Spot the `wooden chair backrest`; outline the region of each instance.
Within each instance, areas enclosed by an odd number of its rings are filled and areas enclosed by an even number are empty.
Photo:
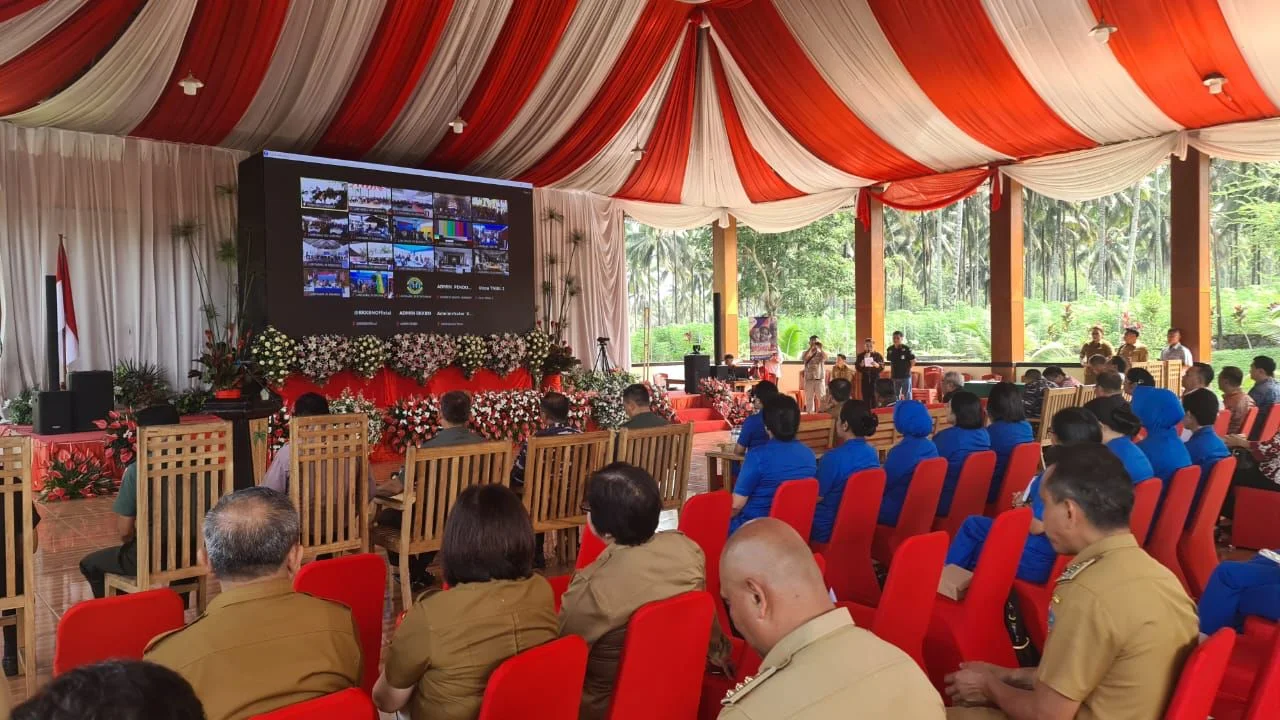
[[[1096,385],[1082,385],[1076,388],[1076,393],[1073,402],[1073,407],[1082,407],[1088,402],[1093,399],[1096,389]]]
[[[1171,360],[1167,361],[1163,361],[1163,387],[1176,391],[1180,394],[1182,377],[1186,366],[1181,360]],[[1160,375],[1156,375],[1159,382]]]
[[[622,429],[618,431],[616,456],[619,461],[627,462],[648,471],[658,483],[662,497],[664,509],[679,509],[684,505],[691,465],[694,423],[683,423],[640,430]]]
[[[32,454],[30,437],[2,437],[0,441],[0,525],[3,529],[4,576],[0,580],[0,608],[12,609],[24,606],[25,594],[34,591],[33,527]],[[23,574],[22,582],[23,592],[19,592],[17,574],[20,568]]]
[[[367,438],[368,418],[364,413],[295,417],[290,420],[290,470],[288,490],[291,499],[300,516],[304,558],[310,559],[319,554],[368,550],[369,467]]]
[[[197,550],[203,546],[203,526],[205,515],[221,497],[233,491],[233,425],[225,420],[205,423],[143,427],[138,430],[137,474],[137,584],[144,588],[202,576],[208,571],[197,560]]]
[[[408,447],[406,457],[404,487],[404,514],[401,526],[402,547],[414,553],[439,549],[449,513],[462,491],[473,485],[495,484],[508,485],[512,460],[512,446],[506,440],[431,448]]]
[[[1054,416],[1061,410],[1070,407],[1075,400],[1077,392],[1077,388],[1049,388],[1044,393],[1040,423],[1038,430],[1038,440],[1043,444],[1048,443],[1048,432]]]
[[[249,425],[252,465],[254,481],[255,486],[261,484],[269,463],[270,455],[269,447],[270,439],[270,431],[269,418],[257,418],[249,420]]]
[[[944,404],[938,407],[933,407],[928,409],[929,414],[933,418],[934,426],[933,435],[950,427],[950,410],[949,406]]]
[[[542,532],[578,526],[586,523],[586,514],[582,509],[589,477],[610,462],[613,456],[613,434],[609,430],[578,434],[529,438],[527,449],[527,460],[523,501],[530,514],[535,532]]]
[[[1135,362],[1130,364],[1129,369],[1144,369],[1151,373],[1155,381],[1156,387],[1165,387],[1165,382],[1164,369],[1161,362],[1157,361],[1153,362]]]
[[[897,437],[896,428],[893,422],[891,413],[877,414],[879,421],[876,432],[866,438],[867,443],[879,451],[886,451],[892,447],[897,441]]]
[[[818,418],[800,421],[795,439],[816,452],[824,452],[831,447],[832,429],[835,420],[829,416],[824,418]]]

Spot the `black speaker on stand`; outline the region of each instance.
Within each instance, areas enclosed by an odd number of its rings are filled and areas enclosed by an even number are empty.
[[[49,389],[37,391],[33,401],[33,429],[36,434],[57,434],[74,432],[72,392],[60,390],[60,368],[57,313],[57,293],[55,276],[45,275],[46,330],[46,384]]]

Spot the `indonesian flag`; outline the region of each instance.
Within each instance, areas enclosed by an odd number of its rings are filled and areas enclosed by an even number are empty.
[[[68,262],[62,239],[60,237],[56,273],[58,327],[64,365],[71,365],[78,357],[78,335]]]

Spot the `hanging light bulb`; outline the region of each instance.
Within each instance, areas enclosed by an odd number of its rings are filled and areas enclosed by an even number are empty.
[[[459,115],[448,124],[454,134],[462,134],[464,131],[467,124],[465,120]]]
[[[1118,28],[1105,20],[1105,18],[1101,18],[1097,24],[1089,31],[1091,37],[1101,44],[1107,44],[1111,35],[1118,32]]]
[[[178,83],[182,88],[185,95],[191,96],[195,96],[200,89],[204,87],[204,83],[198,79],[190,72],[187,76]]]
[[[1202,82],[1208,89],[1210,95],[1217,95],[1222,93],[1223,87],[1227,82],[1227,79],[1222,75],[1218,73],[1212,73],[1203,78]]]
[[[630,150],[631,156],[632,154],[633,161],[638,162],[642,159],[645,151],[643,147],[637,142],[637,145]]]

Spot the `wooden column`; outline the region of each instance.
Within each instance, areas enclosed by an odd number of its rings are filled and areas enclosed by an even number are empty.
[[[1002,181],[1000,209],[991,212],[990,231],[990,266],[991,274],[990,297],[992,366],[994,373],[1012,380],[1015,374],[1013,365],[1025,359],[1024,282],[1023,270],[1024,256],[1023,210],[1022,185],[1006,177]]]
[[[1170,229],[1171,325],[1182,329],[1182,343],[1190,349],[1195,360],[1208,362],[1212,355],[1210,308],[1210,201],[1209,156],[1193,148],[1188,148],[1185,160],[1171,159]],[[1162,343],[1164,328],[1153,328],[1160,341],[1154,339],[1148,343],[1158,346]]]
[[[721,227],[718,222],[712,225],[713,243],[713,292],[719,293],[721,300],[719,314],[721,332],[719,340],[724,353],[739,355],[738,321],[738,263],[736,218],[729,216],[729,227]],[[713,362],[719,363],[722,358],[714,358]]]
[[[855,222],[855,293],[857,342],[855,352],[861,352],[863,339],[869,337],[873,339],[879,352],[885,352],[885,319],[884,224],[882,203],[872,197],[870,201],[870,227],[864,227],[861,222]]]

